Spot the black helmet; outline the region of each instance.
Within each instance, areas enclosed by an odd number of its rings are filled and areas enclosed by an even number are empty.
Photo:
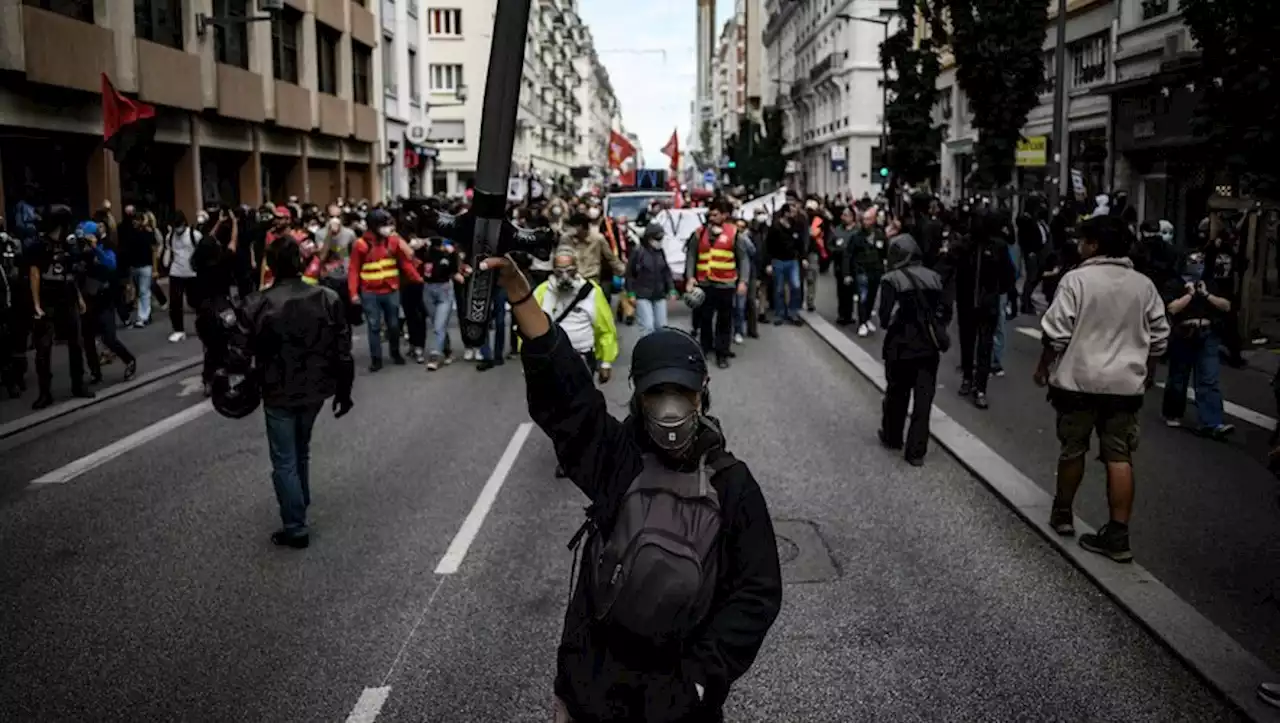
[[[367,219],[367,223],[369,227],[375,229],[379,227],[393,224],[393,220],[390,214],[381,209],[375,209],[368,214]]]
[[[256,411],[261,401],[260,387],[255,377],[248,375],[231,374],[226,369],[219,369],[215,374],[212,385],[212,403],[215,410],[225,417],[232,419],[241,419]]]

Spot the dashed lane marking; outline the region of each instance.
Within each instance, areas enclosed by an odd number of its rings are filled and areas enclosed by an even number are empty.
[[[1267,415],[1223,399],[1223,410],[1227,415],[1269,431],[1275,431],[1278,423],[1276,419]],[[1038,340],[1042,338],[1041,330],[1031,327],[1018,327],[1017,331],[1025,336]],[[1195,401],[1194,389],[1189,388],[1187,392],[1187,400]],[[1165,382],[1157,382],[1156,386],[1162,389],[1165,387]]]

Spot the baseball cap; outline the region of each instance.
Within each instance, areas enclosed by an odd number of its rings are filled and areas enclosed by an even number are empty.
[[[708,373],[705,356],[698,342],[685,333],[671,329],[661,329],[642,337],[636,344],[632,352],[631,367],[631,376],[636,392],[642,394],[661,384],[674,384],[693,391],[701,391]]]
[[[292,213],[290,209],[285,206],[281,205],[274,208],[274,216],[281,218],[292,218]]]

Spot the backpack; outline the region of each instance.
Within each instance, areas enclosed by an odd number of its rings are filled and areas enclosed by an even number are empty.
[[[588,519],[569,545],[574,550],[585,532],[591,532],[583,562],[587,567],[588,599],[596,622],[619,628],[647,640],[664,641],[684,639],[705,617],[711,608],[718,577],[718,547],[722,516],[720,497],[709,479],[739,461],[730,454],[718,450],[710,460],[704,454],[695,473],[672,472],[650,455],[645,456],[643,469],[618,502],[607,539],[602,533],[592,508],[588,508]]]

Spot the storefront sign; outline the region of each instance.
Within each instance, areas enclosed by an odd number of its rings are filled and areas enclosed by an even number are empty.
[[[1047,165],[1047,154],[1048,144],[1046,136],[1032,136],[1018,141],[1016,147],[1016,167],[1043,167]]]

